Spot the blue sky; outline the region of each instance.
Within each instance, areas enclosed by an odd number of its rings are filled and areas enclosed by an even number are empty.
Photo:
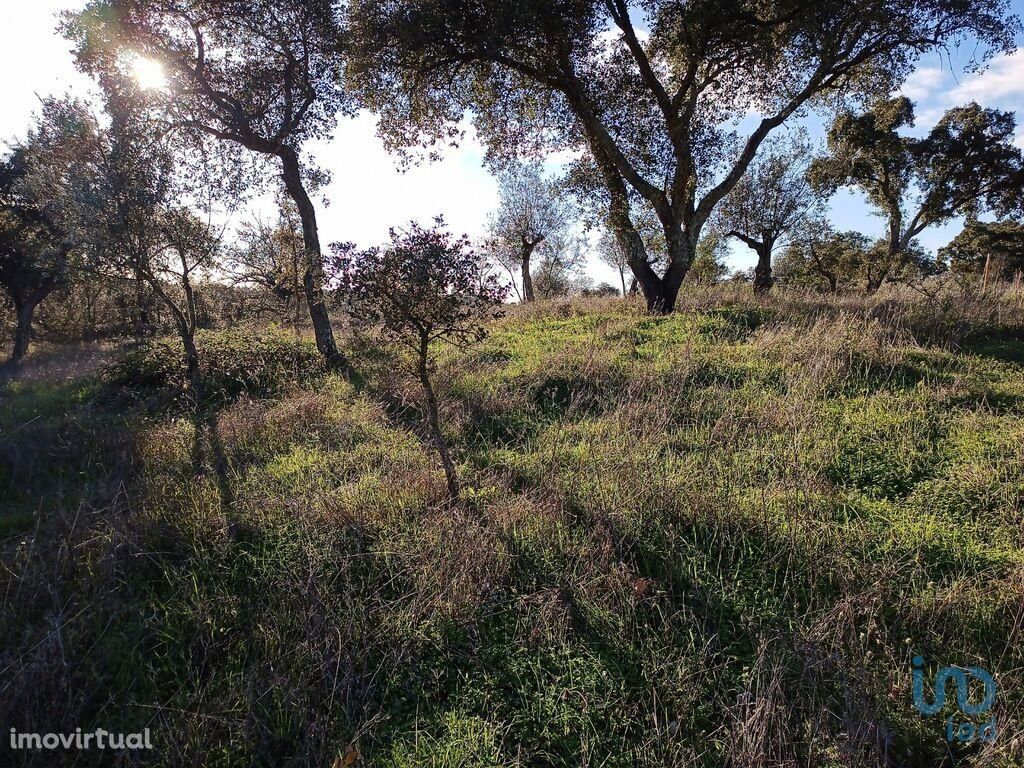
[[[323,241],[346,240],[368,246],[386,239],[388,227],[413,219],[426,220],[442,212],[453,229],[478,237],[484,230],[487,213],[497,206],[496,183],[482,167],[483,149],[471,138],[441,161],[400,173],[374,133],[374,116],[365,114],[340,123],[332,141],[308,147],[321,164],[333,172],[334,180],[325,192],[330,205],[321,205],[320,216]],[[84,0],[35,0],[31,2],[2,1],[0,11],[0,71],[5,72],[2,90],[4,108],[0,113],[0,140],[23,135],[40,96],[64,92],[87,93],[92,84],[74,70],[66,41],[54,32],[58,12],[82,6]],[[965,55],[955,54],[951,62],[936,54],[924,57],[902,91],[917,103],[917,130],[928,130],[947,108],[974,100],[985,106],[1017,111],[1019,122],[1024,118],[1024,51],[1009,57],[997,56],[984,74],[965,74],[960,70]],[[840,229],[856,229],[872,235],[881,233],[882,221],[871,215],[859,194],[842,192],[831,201],[833,224]],[[960,230],[960,221],[927,231],[920,238],[923,245],[932,249],[942,246]],[[737,268],[751,267],[755,261],[749,251],[739,245],[731,249],[730,266]],[[594,260],[590,270],[596,280],[611,280],[610,272]],[[812,118],[806,122],[813,135],[822,136],[822,121]],[[1014,12],[1024,17],[1024,0],[1013,0]],[[1017,143],[1024,148],[1024,126],[1018,126]],[[255,206],[266,212],[266,201]]]

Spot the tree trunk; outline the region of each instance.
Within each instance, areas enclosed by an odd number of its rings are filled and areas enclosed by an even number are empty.
[[[619,273],[622,286],[622,294],[623,298],[627,298],[627,289],[625,277],[625,270],[621,267],[619,267]]]
[[[838,292],[838,276],[833,272],[825,267],[817,253],[812,242],[809,248],[809,250],[815,269],[828,283],[830,292],[834,294]]]
[[[876,293],[884,282],[891,268],[892,260],[892,256],[888,256],[889,261],[885,264],[880,266],[877,271],[873,271],[869,268],[866,285],[866,294],[871,295]]]
[[[618,246],[626,256],[627,263],[646,300],[649,314],[666,314],[672,311],[685,268],[679,276],[673,276],[674,290],[654,272],[648,260],[645,246],[631,219],[628,193],[624,182],[611,160],[595,137],[589,136],[591,149],[600,170],[610,197],[608,220],[609,227],[615,235]]]
[[[421,340],[418,368],[419,379],[424,392],[427,409],[427,424],[431,438],[442,464],[446,478],[449,500],[457,500],[460,494],[460,486],[455,467],[441,430],[437,401],[430,379],[427,362],[428,358],[428,342],[425,338]]]
[[[755,267],[753,281],[753,292],[758,295],[762,295],[768,293],[773,285],[771,255],[774,247],[775,239],[766,233],[762,235],[761,241],[735,229],[727,233],[725,237],[736,237],[757,254],[758,259]]]
[[[136,296],[135,335],[137,339],[142,339],[148,335],[148,330],[151,325],[151,319],[149,309],[150,304],[146,289],[146,285],[145,280],[141,274],[137,274],[135,280]]]
[[[524,244],[521,262],[521,277],[523,288],[523,302],[531,302],[535,300],[535,295],[530,267],[530,264],[533,248],[534,247]]]
[[[648,312],[652,314],[666,314],[671,311],[674,304],[675,295],[669,298],[666,292],[666,287],[662,279],[658,277],[647,260],[646,252],[638,232],[634,231],[617,231],[616,235],[620,242],[620,247],[624,248],[629,255],[628,262],[647,304]]]
[[[16,324],[13,347],[10,355],[4,366],[7,373],[12,374],[16,371],[29,349],[33,332],[32,326],[35,309],[38,303],[30,300],[21,302],[16,305]]]
[[[16,316],[16,323],[13,347],[9,358],[0,369],[0,379],[15,376],[22,360],[28,352],[33,334],[33,322],[35,309],[57,288],[60,279],[58,274],[52,273],[43,279],[35,289],[26,293],[11,297],[15,306]]]
[[[659,314],[672,311],[666,296],[664,283],[653,270],[648,260],[645,246],[628,213],[628,203],[624,201],[612,202],[609,220],[619,247],[626,256],[627,263],[634,277],[634,284],[639,286],[647,302],[648,311],[652,314]]]
[[[869,262],[868,277],[866,287],[867,294],[872,295],[878,291],[889,275],[894,265],[898,264],[910,240],[910,233],[901,234],[902,230],[902,215],[897,207],[890,211],[889,220],[889,230],[887,248],[885,259],[876,272],[872,272]]]
[[[186,301],[186,313],[184,317],[178,319],[180,332],[186,357],[186,364],[187,374],[194,397],[197,403],[201,400],[202,392],[202,380],[199,363],[199,357],[194,338],[197,322],[194,290],[188,277],[187,264],[183,254],[181,258],[183,269],[182,283]]]
[[[668,245],[669,266],[662,281],[663,300],[653,311],[662,314],[669,314],[674,310],[675,304],[684,279],[696,256],[696,238],[680,232],[667,239]]]
[[[160,281],[152,272],[144,271],[140,269],[140,273],[146,280],[159,300],[166,306],[173,319],[183,346],[186,366],[186,373],[190,389],[188,396],[193,405],[197,408],[202,398],[202,379],[197,348],[194,339],[195,327],[194,322],[190,322],[190,316],[194,311],[191,286],[186,273],[183,277],[183,287],[186,295],[190,300],[184,312],[165,291]]]
[[[771,252],[771,247],[765,244],[756,249],[758,260],[754,271],[753,288],[755,294],[762,295],[767,294],[772,288],[774,281],[772,275]]]
[[[283,179],[287,192],[295,203],[298,210],[302,226],[306,260],[303,278],[303,287],[318,349],[333,369],[345,368],[347,363],[336,344],[325,302],[322,287],[324,281],[322,255],[314,206],[304,186],[297,154],[291,147],[283,147],[280,152]]]

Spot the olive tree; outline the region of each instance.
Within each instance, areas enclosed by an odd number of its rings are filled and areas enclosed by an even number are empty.
[[[776,271],[778,278],[786,284],[811,286],[835,293],[842,288],[848,288],[859,282],[862,286],[870,278],[872,266],[870,261],[879,254],[868,236],[854,231],[837,231],[825,220],[817,218],[805,222],[790,238],[780,256]]]
[[[237,233],[236,240],[226,251],[222,269],[233,285],[248,288],[254,288],[271,300],[270,311],[276,314],[286,313],[292,307],[297,318],[300,312],[300,264],[304,263],[301,227],[294,207],[281,200],[276,221],[269,222],[257,216],[243,223]],[[260,304],[258,311],[264,311],[269,308]]]
[[[637,293],[639,285],[629,263],[629,253],[623,248],[621,239],[616,237],[613,229],[606,223],[602,226],[597,245],[598,257],[619,274],[623,295],[633,295]],[[655,271],[664,267],[664,236],[653,212],[642,202],[634,202],[631,218],[641,242],[650,268]],[[589,201],[600,200],[601,194],[594,195],[595,189],[587,184],[579,193],[592,195]],[[627,290],[626,275],[630,276]]]
[[[566,234],[572,222],[572,208],[565,193],[554,180],[545,179],[538,165],[512,166],[499,176],[499,208],[490,216],[489,226],[491,241],[490,249],[496,261],[508,271],[514,282],[517,276],[523,289],[516,288],[523,302],[535,301],[531,259],[539,247]]]
[[[199,353],[195,343],[197,317],[194,285],[196,273],[213,266],[220,247],[219,233],[182,202],[185,191],[176,178],[180,172],[173,147],[168,145],[167,137],[153,132],[149,126],[116,114],[107,129],[94,122],[91,133],[93,140],[87,158],[92,179],[91,192],[79,206],[80,227],[89,245],[89,260],[93,267],[115,278],[131,279],[145,285],[170,313],[183,347],[187,377],[193,398],[198,400],[202,387]]]
[[[323,181],[323,174],[302,159],[302,148],[308,140],[330,136],[338,114],[352,109],[351,102],[341,84],[341,62],[336,54],[340,32],[336,8],[330,0],[254,0],[228,3],[205,0],[92,0],[84,11],[68,19],[67,32],[76,42],[79,68],[97,76],[108,93],[121,94],[141,85],[133,77],[131,61],[150,61],[163,70],[166,86],[146,88],[145,98],[133,104],[170,131],[219,140],[279,163],[282,183],[293,200],[301,220],[305,252],[302,281],[318,349],[333,366],[345,363],[336,345],[323,294],[323,263],[315,208],[308,187]]]
[[[627,297],[630,288],[627,288],[626,275],[629,270],[627,255],[620,247],[610,230],[604,229],[600,234],[597,243],[597,254],[600,260],[617,273],[621,286],[622,297]],[[635,287],[634,281],[630,287]]]
[[[15,198],[9,190],[16,185],[16,180],[22,172],[20,154],[14,153],[0,162],[0,286],[13,306],[15,314],[15,327],[12,348],[0,374],[4,376],[14,373],[29,350],[33,332],[33,325],[36,309],[47,297],[60,287],[67,276],[69,255],[73,247],[49,221],[43,212],[29,202]]]
[[[492,155],[537,154],[550,149],[581,153],[605,190],[607,219],[653,312],[671,312],[704,228],[721,202],[737,184],[769,135],[797,113],[853,94],[890,92],[913,67],[918,55],[967,35],[978,41],[977,51],[1012,49],[1017,22],[1008,18],[1006,0],[728,0],[647,0],[635,4],[624,0],[476,0],[354,0],[349,4],[352,32],[348,39],[349,80],[383,116],[380,126],[391,147],[448,139],[469,110]],[[665,269],[654,269],[631,214],[638,198],[655,213],[664,237]],[[734,124],[745,115],[754,115],[752,131],[740,136]]]
[[[15,373],[29,349],[33,332],[33,322],[36,309],[59,286],[67,271],[67,260],[70,247],[50,225],[45,215],[31,202],[21,198],[14,190],[25,171],[21,152],[15,151],[0,161],[0,286],[13,306],[15,314],[15,326],[13,343],[8,359],[0,369],[0,379]]]
[[[534,272],[534,280],[537,295],[545,299],[568,295],[578,291],[586,285],[585,276],[586,258],[581,237],[571,231],[552,236],[546,240]]]
[[[693,263],[686,279],[696,284],[711,285],[719,283],[728,273],[728,268],[725,261],[728,251],[727,241],[719,232],[712,230],[702,236],[699,242]]]
[[[810,146],[805,137],[798,135],[786,141],[769,142],[724,200],[719,213],[719,225],[727,237],[737,238],[757,254],[757,263],[754,270],[753,289],[755,293],[767,293],[772,287],[772,254],[776,247],[804,221],[820,198],[806,179],[812,157]]]
[[[948,264],[952,271],[959,274],[973,274],[982,276],[984,286],[996,280],[1012,280],[1024,271],[1024,224],[1018,221],[1010,220],[987,222],[971,220],[951,242],[939,250],[939,259]]]
[[[49,296],[69,280],[73,261],[81,255],[81,241],[75,208],[91,180],[83,156],[90,140],[91,118],[84,104],[70,99],[47,99],[26,138],[0,159],[0,285],[15,309],[15,333],[9,358],[3,367],[5,375],[14,374],[30,347],[36,309]]]
[[[413,368],[423,390],[427,431],[444,469],[450,500],[458,499],[460,487],[455,465],[441,428],[437,397],[431,378],[434,365],[430,346],[436,342],[468,345],[482,340],[486,334],[485,320],[495,315],[508,292],[493,275],[488,274],[465,236],[454,237],[443,229],[443,219],[438,218],[430,228],[413,223],[405,230],[391,229],[391,242],[385,247],[359,251],[350,245],[335,245],[332,267],[355,325],[377,328],[388,339],[412,353]]]
[[[186,374],[197,398],[202,391],[202,379],[198,352],[195,342],[195,335],[198,325],[195,286],[196,277],[210,270],[216,262],[220,247],[219,233],[193,211],[185,207],[175,206],[160,211],[156,224],[160,240],[158,248],[134,265],[138,272],[170,312],[186,353]],[[180,287],[180,298],[171,290]]]

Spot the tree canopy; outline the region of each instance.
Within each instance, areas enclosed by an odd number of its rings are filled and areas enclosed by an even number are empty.
[[[1012,220],[989,222],[974,220],[968,222],[964,229],[948,244],[939,250],[939,258],[947,262],[954,273],[981,275],[987,280],[1001,279],[1011,280],[1024,271],[1024,223]]]
[[[680,285],[693,260],[702,229],[725,196],[737,184],[768,135],[801,110],[851,94],[889,92],[906,75],[921,52],[972,34],[981,51],[1012,48],[1015,23],[1007,20],[1004,0],[895,0],[750,2],[652,0],[630,6],[625,0],[505,1],[499,0],[353,0],[349,78],[368,103],[383,114],[382,130],[394,147],[450,136],[468,108],[474,112],[476,127],[494,156],[546,148],[584,150],[607,193],[609,222],[653,311],[671,311]],[[631,215],[631,199],[637,196],[653,208],[664,234],[667,264],[662,274],[652,269]],[[759,115],[751,132],[743,137],[730,122],[749,113]]]
[[[493,240],[490,246],[493,258],[509,272],[514,282],[517,271],[522,286],[521,299],[528,302],[535,300],[531,260],[539,247],[543,256],[549,256],[548,262],[559,261],[552,248],[545,248],[545,243],[564,237],[572,223],[573,210],[567,195],[556,180],[545,178],[539,165],[515,166],[505,170],[499,177],[499,207],[492,215],[489,222],[490,234]]]
[[[139,59],[157,63],[166,77],[166,87],[153,87],[133,105],[169,131],[180,132],[198,141],[207,136],[280,161],[283,184],[297,207],[302,222],[306,255],[303,284],[319,350],[333,364],[342,364],[324,302],[322,256],[315,211],[307,188],[323,181],[322,172],[301,161],[300,152],[307,139],[329,137],[338,115],[354,108],[341,82],[341,59],[337,52],[342,33],[336,6],[329,0],[253,0],[249,2],[215,2],[211,0],[93,0],[83,12],[67,20],[66,31],[76,42],[79,67],[97,77],[105,90],[115,98],[138,90],[138,84],[131,76],[130,63]]]
[[[846,112],[838,116],[828,132],[829,155],[816,160],[811,171],[812,182],[824,193],[849,184],[863,191],[869,203],[887,220],[884,254],[867,287],[873,292],[904,260],[912,241],[928,227],[941,224],[959,215],[975,216],[986,211],[1005,213],[1020,209],[1024,201],[1024,156],[1014,143],[1015,120],[1012,113],[983,108],[974,103],[948,110],[935,127],[921,139],[899,132],[914,125],[913,103],[904,96],[877,101],[870,110],[860,114]]]
[[[431,379],[430,345],[438,341],[466,345],[482,340],[486,334],[485,321],[495,316],[508,291],[494,276],[485,272],[478,257],[465,236],[455,238],[445,230],[440,216],[430,228],[411,223],[406,230],[391,229],[391,243],[385,247],[359,251],[349,244],[335,244],[331,266],[351,316],[356,325],[377,328],[389,340],[413,352],[416,373],[422,387],[426,403],[426,424],[445,471],[450,498],[457,498],[460,491],[456,470],[441,430],[437,399]]]
[[[0,285],[14,306],[16,318],[14,343],[5,369],[13,370],[28,351],[36,307],[69,278],[72,259],[83,252],[81,204],[94,182],[87,160],[96,137],[96,126],[91,114],[83,102],[72,99],[45,99],[38,118],[25,139],[0,160]]]

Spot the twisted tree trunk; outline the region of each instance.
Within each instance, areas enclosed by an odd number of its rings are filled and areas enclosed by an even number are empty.
[[[532,280],[530,265],[532,248],[524,248],[521,263],[521,277],[523,288],[523,302],[531,302],[535,300],[535,293]]]
[[[757,250],[758,260],[754,271],[753,288],[754,293],[761,295],[768,293],[771,289],[774,283],[772,275],[771,249],[763,245]]]
[[[678,288],[682,281],[682,275],[677,276],[674,293],[668,283],[668,279],[660,279],[650,265],[643,241],[631,218],[628,191],[613,162],[607,155],[597,139],[592,133],[588,135],[592,152],[609,193],[608,224],[622,253],[626,255],[626,261],[647,302],[648,311],[652,314],[667,314],[673,310]]]
[[[186,374],[189,384],[188,397],[194,407],[198,409],[203,397],[203,383],[199,356],[195,341],[195,317],[194,294],[186,273],[183,279],[183,288],[186,298],[186,307],[184,312],[165,290],[159,279],[152,272],[139,269],[140,273],[150,286],[156,296],[167,308],[173,319],[181,341],[184,353],[186,366]]]
[[[758,240],[736,230],[732,230],[725,236],[739,239],[757,254],[758,260],[754,270],[753,287],[754,294],[763,295],[770,291],[774,283],[772,275],[772,268],[771,257],[775,242],[773,237],[769,233],[764,234],[762,240]]]
[[[59,282],[59,275],[51,274],[45,277],[35,289],[27,292],[14,290],[11,298],[15,306],[16,324],[12,350],[7,361],[0,368],[0,378],[13,378],[17,373],[23,359],[29,350],[33,334],[34,313],[40,303],[55,290]]]

